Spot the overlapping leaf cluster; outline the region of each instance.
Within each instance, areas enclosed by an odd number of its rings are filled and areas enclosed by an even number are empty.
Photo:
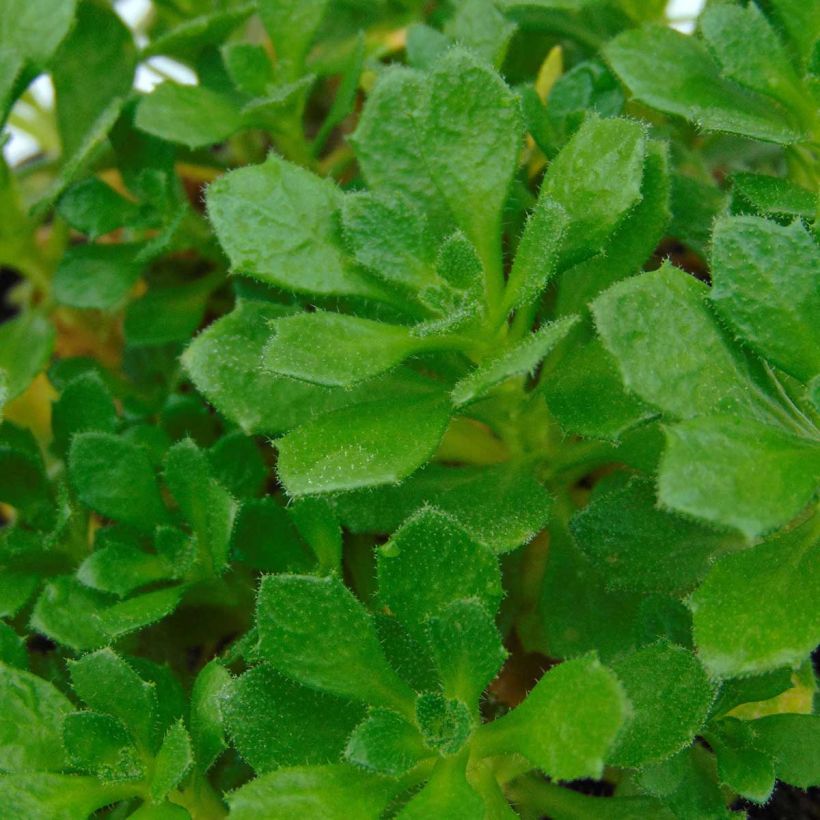
[[[0,802],[17,817],[254,818],[720,818],[769,799],[777,781],[799,788],[820,784],[820,736],[810,655],[820,640],[820,530],[816,508],[820,465],[820,253],[817,234],[820,16],[811,4],[786,0],[708,3],[692,36],[668,28],[663,3],[628,0],[453,0],[433,6],[406,0],[156,2],[134,33],[103,0],[8,0],[0,18],[0,112],[39,140],[42,156],[0,176],[0,261],[20,277],[8,300],[19,314],[0,325],[0,616]],[[163,55],[195,72],[195,86],[168,79],[148,94],[133,91],[135,72]],[[57,103],[50,112],[26,89],[41,72],[52,75]],[[563,784],[585,778],[605,780],[613,796],[595,798]]]

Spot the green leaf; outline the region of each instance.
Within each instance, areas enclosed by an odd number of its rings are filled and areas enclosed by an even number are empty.
[[[207,772],[227,745],[224,735],[223,699],[231,680],[230,675],[219,659],[214,659],[204,666],[195,679],[191,693],[190,720],[191,739],[195,758],[199,770]]]
[[[77,578],[85,585],[104,592],[110,592],[120,596],[126,595],[143,586],[174,576],[174,567],[161,556],[143,551],[128,544],[115,542],[96,550],[83,561],[77,571]]]
[[[589,342],[570,345],[559,362],[542,381],[542,388],[551,412],[565,432],[590,438],[618,441],[624,433],[655,415],[652,409],[626,390],[615,360],[606,350],[599,339],[595,338]]]
[[[196,281],[177,286],[152,287],[142,296],[129,304],[126,312],[124,330],[129,347],[156,346],[188,341],[202,323],[208,300],[217,283],[213,277],[206,277]]]
[[[423,213],[411,202],[400,196],[388,193],[358,192],[344,196],[341,211],[345,241],[358,262],[388,284],[402,288],[414,294],[433,279],[433,245],[427,233],[427,224]]]
[[[541,294],[557,270],[561,245],[566,233],[569,218],[564,208],[545,196],[540,197],[528,218],[518,245],[504,294],[504,305],[507,312],[535,301]]]
[[[754,721],[749,724],[754,736],[756,746],[774,759],[776,776],[780,780],[803,790],[820,784],[820,716],[814,715],[781,714],[768,716]]]
[[[605,573],[605,567],[596,568],[574,544],[569,534],[556,526],[551,528],[546,570],[538,604],[537,617],[538,635],[541,639],[536,646],[551,656],[562,658],[572,657],[594,650],[606,659],[635,647],[640,598],[636,593],[606,589],[604,577],[597,569]]]
[[[234,746],[245,761],[259,774],[289,766],[304,765],[316,766],[338,761],[353,730],[363,716],[363,707],[357,703],[289,681],[265,665],[259,665],[233,680],[221,698],[226,729]],[[288,731],[281,731],[284,726],[293,727]]]
[[[208,458],[212,474],[216,481],[235,497],[255,497],[262,493],[267,478],[268,470],[257,442],[238,429],[220,438],[208,451]]]
[[[477,467],[448,467],[432,464],[412,475],[399,485],[343,493],[333,498],[332,503],[345,527],[356,533],[370,532],[391,533],[415,511],[427,504],[453,516],[473,540],[490,548],[497,553],[507,552],[530,540],[542,529],[548,518],[552,502],[550,496],[529,470],[506,464]]]
[[[665,805],[672,810],[675,817],[690,820],[708,817],[723,820],[729,820],[733,816],[726,807],[726,799],[718,784],[714,757],[699,744],[694,744],[677,755],[659,764],[646,766],[637,776],[638,787],[643,791],[660,798]]]
[[[225,94],[203,86],[182,85],[172,82],[164,82],[142,99],[137,109],[135,122],[137,127],[149,134],[169,142],[180,143],[191,149],[195,149],[222,142],[241,128],[243,123],[240,109],[234,100]]]
[[[699,30],[708,48],[720,64],[723,76],[747,88],[778,100],[799,122],[801,111],[807,114],[807,126],[811,124],[814,114],[804,97],[805,92],[782,43],[761,10],[755,5],[744,7],[724,5],[708,8],[699,20]],[[758,47],[750,48],[749,43],[753,43]]]
[[[292,820],[297,817],[320,817],[324,820],[377,820],[398,789],[394,781],[361,771],[350,765],[333,765],[279,769],[256,779],[228,795],[227,799],[231,809],[231,817],[235,820],[257,820],[261,817],[271,820]]]
[[[108,805],[134,796],[135,788],[128,784],[102,784],[96,778],[73,775],[51,774],[39,772],[14,775],[6,775],[0,778],[0,800],[8,816],[24,818],[28,820],[74,820],[91,816],[98,810]]]
[[[7,665],[7,666],[25,670],[28,666],[28,655],[26,646],[21,638],[14,629],[4,621],[0,621],[0,662]]]
[[[801,139],[801,134],[781,107],[770,99],[746,90],[721,76],[720,68],[703,44],[694,38],[661,26],[653,25],[622,32],[603,49],[607,60],[638,101],[660,110],[692,121],[701,129],[742,135],[769,142],[789,144]]]
[[[483,692],[499,671],[507,656],[493,618],[478,600],[459,600],[447,605],[436,615],[429,618],[427,624],[429,646],[443,685],[443,693],[450,698],[456,698],[469,705],[477,703]]]
[[[53,521],[53,502],[45,466],[39,446],[30,432],[7,422],[0,424],[0,500],[14,507],[19,518],[24,522],[29,522],[49,526]]]
[[[77,651],[96,649],[111,642],[111,638],[99,619],[99,615],[111,602],[111,597],[85,586],[72,576],[59,576],[45,585],[34,606],[30,622],[31,627],[54,641]]]
[[[391,67],[383,73],[368,97],[355,132],[349,139],[355,150],[359,165],[370,189],[376,192],[402,196],[426,215],[429,228],[433,236],[440,239],[452,226],[446,205],[433,182],[429,171],[419,148],[417,136],[418,125],[412,112],[419,110],[425,93],[424,74],[401,67]]]
[[[180,783],[194,764],[193,752],[190,737],[183,723],[180,719],[166,733],[161,746],[156,756],[150,790],[153,801],[158,802],[164,799],[166,795]]]
[[[456,384],[452,392],[453,402],[458,406],[466,404],[484,396],[494,387],[506,380],[515,376],[532,375],[545,357],[563,340],[580,319],[572,315],[544,325],[536,332],[492,359],[481,364],[467,376]]]
[[[585,777],[600,777],[606,757],[628,713],[628,701],[615,675],[592,656],[565,662],[547,672],[530,692],[523,703],[503,717],[480,727],[476,733],[474,742],[482,754],[520,753],[545,773],[558,780],[569,780]]]
[[[342,314],[318,311],[281,318],[269,325],[273,335],[263,351],[261,366],[277,374],[327,386],[348,387],[386,371],[426,345],[412,337],[409,328]]]
[[[671,181],[669,171],[668,149],[665,143],[651,139],[647,141],[641,187],[641,199],[624,217],[600,252],[565,271],[561,278],[556,304],[556,312],[561,315],[582,311],[594,297],[614,283],[633,275],[644,268],[665,236],[671,218],[670,205]],[[710,219],[707,230],[712,228]]]
[[[80,153],[97,117],[115,100],[124,98],[131,92],[137,61],[137,52],[132,33],[112,8],[96,3],[78,3],[74,25],[58,50],[51,65],[51,75],[55,86],[57,119],[64,158]]]
[[[572,531],[578,544],[593,564],[604,568],[604,577],[608,587],[643,591],[684,592],[692,588],[706,573],[713,557],[731,546],[731,538],[657,507],[653,483],[649,480],[634,477],[627,485],[594,497],[589,505],[572,518]]]
[[[446,34],[455,42],[466,47],[481,59],[499,69],[504,60],[510,42],[517,28],[516,24],[507,19],[498,9],[492,0],[466,0],[456,6],[455,14],[447,21],[444,29]]]
[[[359,767],[377,774],[393,777],[399,777],[407,773],[421,760],[431,754],[424,744],[417,728],[394,711],[378,708],[370,711],[364,721],[355,728],[345,748],[345,756],[348,761]]]
[[[449,820],[471,820],[476,817],[491,816],[485,813],[488,807],[468,782],[465,773],[464,762],[459,756],[438,760],[429,780],[422,789],[408,802],[397,816],[401,820],[426,820],[433,817],[445,817]]]
[[[57,206],[58,213],[74,228],[94,240],[123,226],[140,227],[150,225],[150,220],[143,208],[131,200],[127,199],[98,177],[91,176],[73,185],[61,196]],[[80,247],[68,249],[76,251]],[[117,246],[108,246],[112,249]]]
[[[469,737],[473,728],[474,721],[470,710],[466,704],[456,699],[449,699],[437,692],[428,692],[420,695],[416,703],[416,722],[426,745],[443,756],[456,754],[463,748]]]
[[[74,435],[69,452],[69,479],[80,500],[96,512],[140,529],[150,531],[154,526],[167,521],[167,513],[158,488],[152,465],[145,450],[112,434],[100,432],[87,432]]]
[[[104,649],[86,655],[75,661],[69,661],[69,670],[74,691],[92,710],[115,717],[121,721],[139,744],[148,749],[154,749],[158,727],[156,721],[158,708],[155,684],[144,681],[126,661],[110,649]]]
[[[259,633],[259,651],[275,668],[298,682],[338,695],[406,712],[412,693],[388,664],[381,649],[371,615],[337,578],[289,575],[265,576],[260,587],[257,608],[257,626]]]
[[[7,772],[48,771],[62,769],[65,763],[61,734],[63,718],[74,709],[69,700],[50,683],[26,671],[0,663],[0,703],[2,707],[2,718],[0,722],[0,768]]]
[[[817,287],[817,271],[820,264],[820,251],[800,221],[786,227],[751,215],[720,219],[713,228],[712,267],[713,285],[709,297],[724,322],[753,347],[755,351],[806,384],[820,371],[820,332],[816,318],[820,313],[820,291]]]
[[[300,538],[292,520],[282,504],[270,497],[245,501],[238,511],[232,537],[232,548],[233,558],[264,572],[289,572],[308,571],[314,564],[313,557]]]
[[[820,467],[820,449],[812,442],[755,421],[740,419],[733,415],[722,415],[691,420],[666,428],[667,448],[661,463],[659,482],[659,499],[662,504],[709,522],[738,529],[750,540],[767,533],[788,522],[806,506],[815,495]]]
[[[517,164],[523,129],[517,98],[496,73],[463,50],[455,48],[447,52],[435,66],[426,84],[427,93],[418,118],[419,149],[434,183],[461,228],[478,250],[489,277],[501,273],[494,267],[500,264],[499,235],[502,211]]]
[[[46,63],[70,29],[74,20],[76,4],[75,0],[7,0],[4,4],[4,12],[0,20],[0,42],[17,52],[27,61],[39,68],[44,67]]]
[[[406,477],[430,458],[442,437],[450,417],[450,409],[442,398],[435,395],[405,399],[399,406],[394,400],[377,400],[340,409],[309,421],[277,441],[279,454],[278,469],[280,478],[290,495],[297,496],[349,490],[359,487],[396,483]]]
[[[814,5],[804,3],[800,0],[773,0],[771,7],[774,16],[792,41],[797,51],[800,62],[804,64],[809,61],[811,53],[820,34],[820,12]]]
[[[686,649],[666,643],[656,643],[620,657],[611,663],[611,668],[618,676],[633,707],[633,715],[618,737],[608,759],[614,766],[639,767],[668,758],[689,745],[706,720],[714,693],[706,673],[698,659]]]
[[[707,287],[667,262],[660,270],[639,275],[613,286],[591,304],[598,331],[606,348],[617,359],[626,387],[645,401],[675,417],[689,418],[718,407],[735,411],[744,410],[750,403],[748,382],[706,307]]]
[[[144,769],[137,750],[121,722],[110,716],[87,711],[68,714],[64,720],[62,739],[71,767],[94,775],[104,782],[117,782],[141,779],[144,775]]]
[[[72,437],[77,433],[91,431],[110,433],[114,432],[117,422],[116,410],[111,395],[99,375],[92,370],[70,381],[62,391],[59,400],[52,406],[52,430],[54,437],[54,446],[61,452],[67,451]]]
[[[337,571],[341,566],[343,551],[343,534],[335,513],[326,498],[307,497],[298,500],[288,506],[288,514],[303,539],[311,549],[322,571]]]
[[[541,187],[540,198],[547,198],[564,209],[569,220],[561,251],[561,267],[567,267],[599,251],[630,210],[640,202],[646,147],[645,127],[634,121],[616,118],[602,119],[591,115],[584,122],[573,137],[550,164]]]
[[[324,16],[329,0],[259,0],[259,14],[276,50],[277,55],[291,73],[298,73],[304,65],[305,59]]]
[[[739,705],[769,700],[793,687],[792,670],[786,666],[757,675],[737,677],[723,681],[712,709],[713,716],[719,717],[727,714]]]
[[[188,18],[153,39],[142,52],[144,57],[162,54],[179,57],[188,60],[194,59],[203,48],[221,43],[254,11],[253,5],[248,4],[244,5],[240,4],[235,8],[216,11]]]
[[[226,416],[240,425],[246,433],[279,433],[302,421],[307,410],[318,400],[326,398],[330,391],[325,388],[282,378],[261,369],[261,355],[270,336],[268,324],[288,312],[282,306],[265,302],[240,300],[234,310],[216,321],[194,339],[183,355],[182,362],[199,390]]]
[[[816,522],[812,519],[801,527],[743,552],[723,557],[712,568],[703,583],[691,596],[690,604],[694,619],[694,634],[700,657],[712,674],[721,677],[755,674],[798,663],[820,642],[820,624],[817,619],[815,602],[820,590],[820,545],[817,541]]]
[[[796,216],[809,220],[813,217],[817,206],[817,196],[804,188],[787,179],[761,174],[738,172],[731,176],[733,200],[732,204],[733,212],[740,213],[752,212],[758,215],[790,220]]]
[[[336,218],[342,196],[334,184],[271,154],[264,164],[241,168],[219,178],[208,189],[206,198],[208,213],[218,238],[230,260],[233,271],[288,290],[324,295],[354,295],[379,298],[381,291],[354,268],[344,254]]]
[[[474,598],[485,606],[490,613],[496,612],[502,596],[500,572],[497,559],[489,549],[473,542],[455,520],[433,508],[423,508],[406,522],[377,553],[377,568],[380,599],[414,636],[424,639],[425,623],[430,616],[438,615],[449,603],[464,598]]]
[[[184,586],[176,585],[135,596],[109,606],[92,616],[92,619],[97,620],[108,638],[107,643],[157,622],[169,615],[176,609],[185,590]]]
[[[54,326],[40,314],[25,311],[23,314],[0,324],[0,373],[4,373],[4,390],[6,403],[21,394],[46,366],[51,356],[55,338]]]
[[[137,247],[129,244],[88,244],[69,248],[61,260],[54,277],[54,295],[59,303],[73,307],[111,310],[121,306],[139,277],[141,268],[136,259]]]
[[[772,759],[756,747],[754,734],[751,727],[755,724],[731,718],[727,718],[710,725],[705,735],[717,758],[717,772],[720,783],[746,798],[758,803],[766,803],[771,795],[775,785],[775,772]]]
[[[223,487],[213,479],[206,455],[188,438],[171,447],[165,458],[164,473],[166,483],[186,520],[190,525],[196,538],[199,558],[206,573],[219,575],[225,569],[228,559],[232,532],[238,504]]]

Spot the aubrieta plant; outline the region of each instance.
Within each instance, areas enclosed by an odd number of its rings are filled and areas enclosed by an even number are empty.
[[[0,251],[8,317],[0,334],[0,816],[30,820],[218,820],[538,820],[683,820],[802,815],[782,801],[820,783],[820,724],[811,654],[820,641],[820,247],[820,5],[802,0],[708,1],[691,35],[671,29],[661,0],[153,0],[130,28],[106,0],[0,0],[0,119],[36,140],[39,154],[15,166],[0,162]],[[163,56],[190,70],[194,85],[168,78],[148,92],[134,90],[138,68],[164,72]],[[55,87],[52,107],[30,88],[45,73]]]

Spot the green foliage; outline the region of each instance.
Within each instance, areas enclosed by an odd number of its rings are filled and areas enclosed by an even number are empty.
[[[816,681],[810,657],[820,640],[818,238],[820,13],[803,0],[709,1],[690,35],[670,27],[664,0],[252,0],[152,0],[136,22],[105,0],[4,0],[0,7],[0,206],[0,264],[6,285],[0,345],[0,815],[38,820],[248,818],[675,820],[734,817],[782,789],[820,786]],[[596,798],[564,784],[584,777],[602,780]],[[17,160],[19,132],[35,141],[37,156]],[[37,90],[49,78],[54,102]]]

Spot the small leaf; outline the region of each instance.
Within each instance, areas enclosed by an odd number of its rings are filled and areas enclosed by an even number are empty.
[[[172,82],[164,82],[142,99],[137,109],[135,123],[138,128],[156,137],[194,149],[222,142],[243,126],[241,112],[235,101],[226,95],[203,86],[182,85]]]
[[[59,400],[52,406],[52,429],[55,441],[54,446],[64,453],[67,449],[74,434],[93,430],[108,433],[114,432],[117,422],[117,415],[111,395],[100,377],[92,370],[70,381],[62,391]]]
[[[772,759],[756,747],[756,740],[752,729],[753,723],[729,718],[711,724],[705,735],[717,758],[717,773],[720,783],[746,798],[757,803],[766,803],[771,795],[775,785],[775,772]]]
[[[427,820],[434,817],[445,817],[449,820],[471,820],[478,817],[488,816],[484,802],[468,782],[464,770],[464,760],[460,757],[451,757],[438,760],[429,780],[425,785],[403,808],[397,816],[398,820]]]
[[[324,388],[279,377],[262,370],[261,357],[270,335],[268,324],[288,312],[283,306],[260,301],[240,300],[233,311],[217,320],[193,340],[183,355],[182,362],[198,389],[226,416],[240,425],[247,434],[260,433],[276,434],[283,431],[303,420],[305,412],[319,400],[325,401],[330,391]]]
[[[359,770],[351,765],[337,765],[285,768],[263,775],[228,795],[227,799],[231,809],[231,817],[235,820],[258,820],[262,816],[268,820],[292,820],[297,817],[321,817],[325,820],[377,820],[398,789],[394,781]]]
[[[400,405],[391,400],[373,401],[338,410],[309,421],[277,441],[279,456],[278,467],[280,478],[292,496],[308,495],[395,483],[406,477],[431,457],[443,434],[450,417],[450,408],[438,395],[403,400]]]
[[[614,118],[606,119],[589,116],[573,137],[550,164],[541,188],[540,198],[550,200],[563,208],[569,220],[561,251],[561,268],[576,263],[598,251],[628,213],[641,200],[641,187],[646,149],[645,127],[634,121]]]
[[[752,420],[743,420],[731,414],[694,419],[666,428],[667,448],[661,463],[659,481],[659,501],[673,509],[709,522],[738,529],[750,540],[772,531],[797,515],[814,497],[820,472],[820,449],[814,443]]]
[[[4,401],[8,402],[21,394],[41,371],[45,369],[51,356],[55,338],[54,326],[40,314],[30,312],[26,312],[15,318],[4,322],[0,326],[0,373],[4,374],[3,383]]]
[[[617,766],[638,767],[670,757],[689,744],[705,722],[713,699],[713,690],[705,671],[696,657],[686,649],[665,643],[656,643],[620,657],[611,663],[611,668],[618,676],[633,707],[633,716],[619,735],[608,760]]]
[[[119,656],[109,648],[85,655],[76,661],[69,661],[69,670],[73,687],[76,693],[92,710],[118,718],[122,722],[138,743],[149,749],[154,749],[157,709],[156,686],[145,681]]]
[[[457,754],[468,740],[473,728],[473,720],[470,709],[460,700],[447,698],[437,692],[428,692],[420,695],[416,703],[416,722],[427,747],[444,756]]]
[[[362,718],[364,710],[361,704],[293,682],[281,676],[267,665],[259,665],[233,680],[221,697],[227,731],[235,747],[244,760],[259,774],[289,766],[304,765],[316,766],[338,761],[354,728]],[[290,731],[281,731],[284,726],[292,727]]]
[[[224,571],[228,558],[232,532],[238,504],[225,489],[212,478],[209,464],[205,455],[190,439],[185,439],[172,447],[165,457],[165,480],[183,514],[196,536],[199,559],[205,572],[217,575]]]
[[[0,768],[7,772],[52,771],[61,769],[66,765],[61,736],[62,720],[74,709],[69,700],[50,683],[26,671],[0,663],[0,703],[2,707],[2,718],[0,722]]]
[[[544,196],[539,198],[525,225],[524,231],[517,247],[514,262],[508,278],[504,296],[504,304],[507,311],[519,308],[537,299],[556,272],[559,259],[559,251],[567,229],[568,215],[562,207],[548,197]]]
[[[191,736],[194,756],[199,770],[207,772],[227,745],[224,737],[222,700],[231,680],[229,673],[218,659],[213,659],[199,673],[194,682],[191,694],[190,718]]]
[[[800,139],[800,132],[781,108],[770,99],[746,90],[721,76],[720,69],[705,47],[697,39],[658,25],[624,31],[604,48],[604,52],[608,61],[620,78],[639,101],[665,112],[689,119],[704,130],[732,133],[776,143],[789,144]]]
[[[787,227],[756,217],[727,217],[717,222],[713,232],[712,264],[713,286],[709,295],[722,320],[753,347],[755,351],[806,384],[820,371],[820,332],[816,318],[820,313],[820,290],[817,286],[817,272],[820,265],[820,251],[800,221]]]
[[[605,346],[618,362],[626,387],[645,401],[674,416],[688,418],[718,407],[745,411],[750,404],[748,381],[742,373],[728,344],[720,333],[705,304],[708,289],[693,278],[667,262],[661,269],[625,280],[613,286],[591,303],[596,325]]]
[[[348,761],[366,770],[392,777],[399,777],[411,770],[416,763],[430,754],[424,744],[417,728],[405,720],[401,715],[386,709],[372,709],[364,720],[353,732],[345,748],[345,756]]]
[[[101,514],[143,530],[152,530],[154,526],[167,521],[167,512],[162,500],[151,463],[145,450],[115,435],[101,432],[78,433],[72,440],[68,460],[69,478],[79,498],[92,509]]]
[[[112,716],[86,711],[67,715],[63,724],[63,742],[71,767],[93,774],[106,783],[141,779],[144,775],[144,769],[137,750],[121,722]]]
[[[174,789],[182,780],[193,766],[194,760],[190,737],[182,721],[178,720],[166,733],[161,746],[155,758],[153,774],[150,789],[152,798],[156,802],[163,800],[170,790]]]
[[[541,362],[566,336],[578,321],[578,316],[570,316],[544,325],[536,332],[494,358],[483,363],[466,377],[457,383],[452,392],[453,401],[459,407],[485,395],[494,387],[509,378],[533,373]]]
[[[730,546],[731,538],[656,507],[654,486],[647,480],[632,478],[626,486],[595,497],[588,506],[572,518],[572,531],[579,545],[593,563],[604,568],[604,576],[608,586],[635,590],[676,592],[688,590],[705,575],[714,556]]]
[[[280,375],[329,386],[348,387],[389,370],[423,346],[405,327],[342,314],[320,311],[281,318],[269,325],[273,335],[263,351],[262,364],[264,368]]]
[[[83,561],[77,572],[77,578],[87,586],[105,592],[110,592],[120,596],[126,595],[141,587],[157,581],[173,577],[174,569],[163,557],[115,541],[109,545],[96,550]]]
[[[260,589],[257,608],[257,625],[259,632],[259,651],[275,668],[298,682],[338,695],[405,712],[412,693],[391,668],[384,657],[370,614],[339,580],[333,577],[320,578],[311,576],[279,575],[264,577]]]
[[[424,508],[409,519],[377,553],[377,568],[380,599],[414,636],[424,641],[426,619],[439,614],[449,603],[464,598],[476,598],[493,614],[497,609],[502,595],[500,573],[497,559],[487,548],[473,542],[454,520],[432,508]]]
[[[753,721],[749,725],[754,735],[755,745],[774,759],[777,778],[800,789],[807,789],[820,784],[820,716],[812,715],[783,714],[769,716]]]
[[[520,753],[545,773],[558,780],[571,780],[583,777],[600,777],[606,757],[628,713],[628,701],[615,675],[593,657],[584,657],[562,663],[548,672],[529,693],[525,701],[504,717],[482,726],[474,737],[482,754]]]
[[[469,706],[478,703],[480,696],[499,671],[507,656],[493,618],[478,600],[459,600],[450,604],[428,619],[427,626],[430,650],[442,681],[444,694],[449,698],[457,698]]]
[[[354,295],[378,298],[381,292],[378,286],[365,278],[349,262],[344,255],[336,218],[342,195],[333,183],[271,154],[264,164],[237,169],[219,178],[207,190],[208,213],[217,235],[231,262],[233,271],[288,290],[324,295]]]
[[[711,673],[722,678],[765,672],[787,664],[798,664],[820,641],[820,627],[815,602],[820,591],[820,545],[817,541],[815,521],[811,520],[801,527],[743,552],[724,557],[715,564],[700,587],[691,596],[690,605],[693,612],[695,641],[701,658]]]
[[[552,503],[551,497],[530,471],[509,464],[481,467],[447,467],[432,463],[395,487],[388,486],[339,494],[331,500],[344,526],[356,533],[367,532],[392,533],[414,512],[426,504],[432,505],[455,518],[472,539],[498,553],[507,552],[531,540],[547,521]]]
[[[500,263],[498,244],[502,210],[516,167],[522,139],[522,124],[517,98],[496,73],[462,49],[452,49],[444,55],[431,72],[426,89],[427,93],[418,118],[419,148],[433,182],[450,209],[457,223],[477,249],[487,270]]]

